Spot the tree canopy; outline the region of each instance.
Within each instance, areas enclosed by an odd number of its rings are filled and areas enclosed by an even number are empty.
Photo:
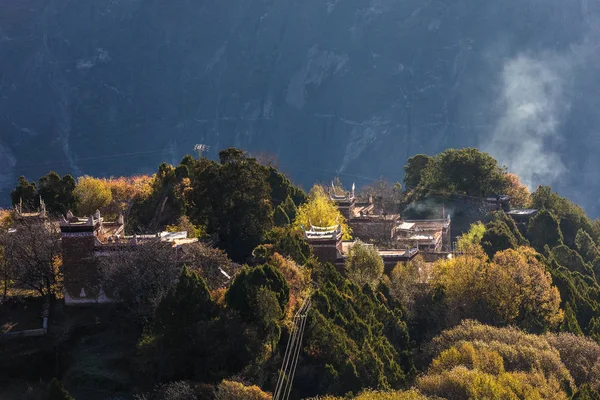
[[[384,264],[382,259],[377,250],[374,246],[364,244],[360,241],[356,241],[350,250],[346,262],[346,273],[350,280],[361,287],[367,285],[376,286],[384,271]]]
[[[77,212],[81,215],[86,216],[93,215],[97,209],[98,210],[108,205],[112,200],[112,194],[109,188],[105,184],[102,179],[95,178],[88,176],[83,176],[78,179],[77,185],[74,191],[74,195],[77,200]]]
[[[118,301],[116,306],[96,310],[99,319],[60,347],[75,357],[60,357],[67,366],[62,381],[79,396],[78,377],[107,365],[124,372],[123,378],[102,373],[101,382],[108,387],[115,380],[120,389],[137,391],[123,395],[141,400],[216,398],[269,398],[283,364],[297,363],[290,397],[340,396],[362,399],[507,398],[600,399],[600,220],[590,221],[581,208],[542,185],[532,195],[521,182],[487,154],[474,149],[448,150],[435,156],[418,155],[409,159],[405,168],[405,189],[382,180],[363,187],[359,195],[362,202],[372,197],[376,212],[395,212],[416,198],[423,200],[408,207],[415,210],[451,200],[452,233],[471,227],[458,238],[456,253],[440,255],[425,252],[387,271],[377,249],[358,241],[351,247],[344,263],[324,264],[315,259],[302,229],[342,225],[345,240],[350,238],[350,228],[325,188],[316,185],[307,196],[270,162],[259,162],[240,149],[221,150],[218,161],[186,156],[176,165],[161,163],[153,176],[74,179],[51,172],[34,183],[21,178],[11,197],[25,211],[36,211],[44,200],[50,219],[0,210],[0,278],[7,293],[1,310],[14,306],[11,295],[29,287],[43,296],[64,291],[59,237],[54,215],[72,209],[87,216],[99,209],[108,220],[124,213],[129,233],[185,230],[201,240],[191,243],[148,242],[112,244],[109,251],[101,251],[89,273],[100,273],[107,296]],[[513,206],[539,209],[533,218],[489,211],[482,197],[510,194]],[[20,368],[21,355],[11,355],[0,368]],[[109,355],[103,362],[101,353],[110,347],[123,356]],[[344,193],[340,179],[333,178],[333,191]],[[82,320],[95,315],[83,311]],[[69,394],[56,390],[61,399]],[[39,388],[47,396],[45,382]]]
[[[447,306],[447,316],[449,325],[465,318],[472,318],[501,326],[517,323],[522,327],[531,331],[541,331],[555,327],[563,320],[563,314],[560,308],[560,295],[558,289],[552,286],[552,279],[535,251],[526,247],[499,251],[490,262],[485,254],[459,256],[449,260],[438,261],[434,269],[434,281],[443,287]]]
[[[11,198],[13,206],[19,206],[24,211],[32,211],[37,208],[39,204],[39,200],[37,196],[37,192],[35,182],[30,182],[23,176],[18,177],[18,184],[15,189],[12,190],[11,194]]]
[[[65,215],[68,210],[72,210],[74,208],[76,200],[74,193],[76,186],[76,180],[70,175],[66,175],[61,178],[56,172],[51,172],[39,179],[37,192],[39,196],[44,202],[48,213],[53,214],[60,214]]]
[[[351,230],[344,216],[340,213],[335,204],[329,197],[324,188],[319,185],[315,185],[309,194],[307,202],[299,207],[293,225],[297,231],[308,230],[311,226],[326,227],[341,225],[344,239],[349,239],[351,236]]]
[[[277,269],[267,264],[262,266],[251,268],[248,267],[242,270],[235,279],[227,293],[226,297],[227,303],[231,308],[237,310],[244,319],[256,321],[262,317],[257,314],[256,304],[260,288],[265,288],[273,292],[281,312],[283,312],[289,300],[289,287],[285,279]]]
[[[416,189],[426,195],[431,192],[458,195],[476,196],[483,197],[490,195],[503,193],[508,185],[505,169],[498,165],[497,161],[488,154],[473,148],[449,149],[429,159],[425,156],[419,155],[409,159],[407,166],[407,176],[411,185],[407,183],[408,187],[414,186],[417,181]]]

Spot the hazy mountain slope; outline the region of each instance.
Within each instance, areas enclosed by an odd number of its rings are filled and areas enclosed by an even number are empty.
[[[213,157],[218,149],[230,145],[276,153],[282,161],[282,167],[301,183],[330,178],[336,171],[360,184],[383,174],[397,180],[407,157],[419,152],[434,153],[448,147],[478,146],[488,150],[532,185],[548,182],[595,213],[600,185],[594,178],[599,168],[600,137],[596,131],[599,115],[598,31],[594,27],[600,12],[599,1],[527,0],[484,1],[472,0],[437,1],[417,0],[196,1],[186,0],[5,0],[0,15],[0,190],[7,190],[21,173],[36,178],[50,169],[79,174],[111,175],[150,171],[162,160],[175,162],[196,143],[210,144]]]

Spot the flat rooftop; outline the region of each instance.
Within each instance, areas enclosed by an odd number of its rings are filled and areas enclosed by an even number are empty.
[[[324,232],[307,231],[305,234],[307,239],[329,239],[336,238],[338,234],[338,232],[336,231]]]
[[[538,212],[538,210],[536,209],[513,209],[506,214],[511,215],[532,215]]]
[[[393,250],[379,250],[378,252],[380,256],[384,257],[403,256],[407,255],[408,254],[408,250],[404,249],[397,249]]]
[[[383,250],[378,250],[379,255],[383,257],[392,257],[397,256],[399,257],[412,255],[416,249],[385,249]],[[349,252],[349,251],[354,245],[357,241],[343,241],[342,244],[342,255],[346,256]],[[370,244],[362,243],[368,246],[374,246]]]
[[[403,223],[410,224],[414,224],[414,231],[429,230],[436,230],[444,228],[449,227],[451,223],[450,219],[437,219],[435,220],[404,220]]]
[[[415,223],[402,222],[397,228],[400,230],[411,230],[415,225]]]

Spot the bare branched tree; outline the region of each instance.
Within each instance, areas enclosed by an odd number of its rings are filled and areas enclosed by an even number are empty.
[[[403,194],[402,193],[402,186],[398,183],[392,184],[383,178],[381,179],[361,188],[358,196],[361,201],[367,201],[372,197],[376,213],[396,214],[400,212]]]
[[[43,296],[59,291],[62,283],[62,272],[60,230],[57,224],[49,221],[36,218],[20,218],[15,221],[15,228],[8,231],[3,230],[0,234],[0,244],[4,250],[6,274],[13,281],[15,285],[35,290]]]
[[[105,251],[103,255],[99,257],[99,262],[103,286],[109,295],[127,305],[133,313],[152,312],[175,283],[181,272],[180,252],[172,244],[158,241],[153,241],[134,245],[123,245],[109,251]]]
[[[185,247],[183,260],[188,267],[196,272],[204,278],[210,290],[212,290],[227,286],[231,281],[235,275],[242,268],[238,265],[233,263],[222,250],[211,248],[199,242]]]
[[[278,158],[275,154],[263,151],[251,154],[251,156],[255,158],[258,163],[264,166],[271,167],[273,167],[279,170],[280,162]]]

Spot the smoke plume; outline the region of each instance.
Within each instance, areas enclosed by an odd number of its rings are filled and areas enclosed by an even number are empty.
[[[490,139],[480,146],[495,157],[512,172],[517,173],[525,184],[531,188],[536,184],[543,182],[550,184],[558,179],[566,170],[557,149],[561,142],[560,125],[570,106],[569,95],[570,83],[566,78],[571,68],[567,57],[560,57],[553,55],[536,56],[521,54],[505,63],[502,71],[500,95],[497,102],[498,118]]]

